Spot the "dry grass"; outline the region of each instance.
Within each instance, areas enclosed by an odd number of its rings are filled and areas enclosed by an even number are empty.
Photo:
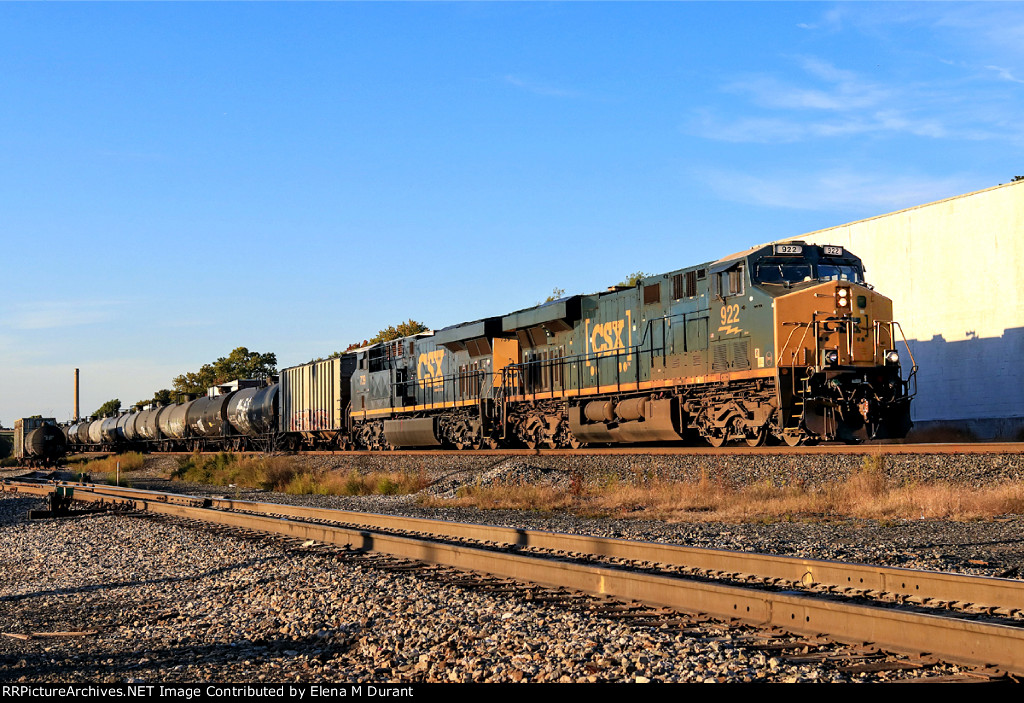
[[[568,512],[590,517],[640,517],[677,522],[688,521],[767,522],[845,518],[906,519],[926,518],[959,520],[988,519],[998,515],[1024,513],[1024,483],[1008,482],[985,488],[970,488],[960,484],[938,482],[912,485],[894,485],[886,476],[883,458],[866,457],[862,468],[845,480],[813,489],[798,485],[778,486],[766,482],[737,488],[704,476],[697,482],[679,482],[658,480],[629,482],[610,480],[585,485],[575,482],[570,492],[546,485],[514,484],[462,487],[454,499],[423,497],[420,503],[436,507],[453,505],[486,509],[519,509]]]
[[[853,518],[880,519],[989,519],[998,515],[1024,513],[1024,482],[1008,482],[982,488],[942,482],[898,485],[887,476],[884,457],[865,457],[861,468],[846,479],[825,486],[779,485],[768,482],[738,487],[705,475],[693,482],[668,481],[639,475],[626,479],[610,477],[585,482],[575,475],[567,489],[546,484],[521,482],[462,486],[452,500],[422,494],[420,504],[433,507],[459,506],[495,509],[562,511],[589,517],[639,517],[676,522],[688,521],[767,522]],[[221,454],[214,456],[195,455],[181,462],[173,477],[199,483],[257,488],[295,494],[344,495],[384,495],[417,493],[430,485],[424,472],[371,472],[302,469],[293,457]],[[122,456],[122,472],[129,470]]]
[[[293,494],[342,495],[399,494],[414,493],[426,487],[429,483],[424,473],[379,472],[362,474],[353,471],[347,474],[339,471],[317,471],[298,468],[294,459],[290,457],[241,456],[233,454],[222,453],[211,457],[195,455],[181,462],[171,477],[196,483],[257,488]]]
[[[144,466],[145,456],[136,452],[131,452],[123,454],[107,456],[102,458],[85,461],[75,462],[68,465],[68,470],[77,475],[83,473],[92,476],[109,476],[111,483],[119,470],[121,474],[138,470]]]
[[[418,474],[394,472],[375,472],[363,474],[353,471],[347,474],[337,471],[304,473],[297,475],[283,487],[284,492],[291,494],[354,495],[391,495],[417,493],[429,484],[424,474]]]
[[[110,485],[131,486],[130,481],[125,474],[142,469],[146,458],[142,454],[135,452],[130,452],[125,454],[113,455],[97,459],[88,460],[84,458],[69,462],[67,470],[71,472],[76,480],[83,477],[94,483],[104,483]]]

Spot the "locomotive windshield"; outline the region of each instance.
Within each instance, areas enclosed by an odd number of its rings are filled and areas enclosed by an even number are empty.
[[[768,260],[763,260],[756,265],[754,275],[755,282],[761,283],[790,284],[812,280],[812,266],[806,262],[794,262],[790,260],[783,262]]]
[[[863,283],[863,277],[859,266],[837,264],[819,263],[817,267],[818,273],[817,280],[835,280],[848,281],[856,283]]]
[[[816,264],[806,260],[795,260],[791,257],[783,259],[764,258],[754,266],[754,283],[785,285],[789,286],[803,282],[818,281],[846,281],[863,284],[863,274],[860,266],[847,263],[835,263],[821,262]]]

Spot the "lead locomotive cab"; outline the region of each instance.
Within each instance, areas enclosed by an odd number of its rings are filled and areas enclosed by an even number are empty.
[[[862,261],[839,246],[818,246],[795,242],[773,245],[772,250],[752,263],[752,279],[758,286],[773,293],[775,356],[778,367],[778,400],[781,411],[782,438],[789,444],[818,439],[838,439],[847,441],[904,437],[910,428],[910,387],[917,372],[904,338],[902,345],[911,364],[907,380],[901,374],[901,350],[896,347],[902,332],[893,318],[892,301],[865,283]]]

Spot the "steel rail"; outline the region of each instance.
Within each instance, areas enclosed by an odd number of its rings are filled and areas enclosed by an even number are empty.
[[[341,546],[350,549],[382,552],[395,556],[549,586],[566,588],[767,627],[777,627],[796,634],[817,635],[824,633],[837,641],[855,643],[868,642],[879,648],[979,666],[990,666],[1017,675],[1024,675],[1024,628],[906,612],[872,605],[859,605],[785,592],[773,592],[575,563],[348,528],[148,500],[134,500],[82,490],[75,495],[88,500],[123,501],[155,513]],[[45,486],[30,486],[33,493]]]
[[[519,547],[569,552],[648,563],[783,580],[808,586],[814,585],[890,594],[922,601],[933,600],[992,609],[1024,610],[1024,581],[785,556],[694,547],[507,527],[331,509],[174,494],[111,486],[62,484],[78,491],[89,490],[95,494],[238,511],[254,514],[341,523],[382,530],[421,533],[452,539],[472,540]]]

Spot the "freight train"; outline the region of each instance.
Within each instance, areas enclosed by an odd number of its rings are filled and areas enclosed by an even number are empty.
[[[519,447],[553,448],[626,443],[704,441],[715,447],[737,442],[754,446],[905,437],[909,429],[916,366],[892,312],[892,302],[865,282],[862,260],[843,248],[796,242],[759,246],[723,259],[644,278],[631,287],[617,286],[596,294],[569,296],[527,309],[359,348],[331,358],[283,369],[278,382],[67,427],[71,450],[136,448],[145,450],[475,448]]]

